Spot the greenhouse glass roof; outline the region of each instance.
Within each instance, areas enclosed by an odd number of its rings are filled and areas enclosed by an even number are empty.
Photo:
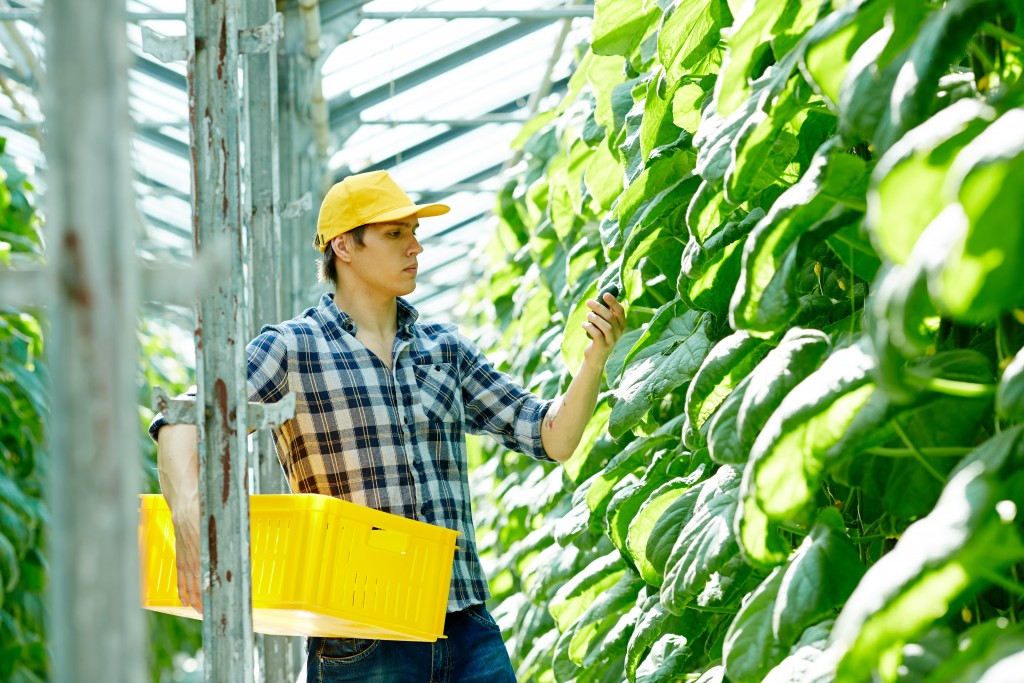
[[[421,233],[425,239],[418,288],[409,298],[426,317],[450,318],[463,287],[482,278],[469,257],[491,235],[494,194],[512,156],[509,146],[525,119],[563,91],[572,68],[574,47],[589,37],[591,5],[537,0],[504,0],[488,4],[466,0],[376,0],[323,0],[319,3],[322,91],[327,104],[329,176],[335,181],[348,174],[386,168],[416,201],[446,201],[452,213],[424,221]],[[184,35],[185,0],[128,0],[128,35],[132,58],[129,86],[131,112],[136,125],[131,148],[141,232],[139,251],[147,259],[186,264],[191,257],[188,106],[184,62],[164,64],[142,50],[142,25],[164,35]],[[38,93],[45,75],[41,32],[32,11],[41,9],[42,0],[0,1],[0,136],[8,138],[7,151],[41,171],[46,165],[40,142],[45,132]],[[307,216],[312,235],[316,206]],[[36,183],[44,191],[45,173]]]

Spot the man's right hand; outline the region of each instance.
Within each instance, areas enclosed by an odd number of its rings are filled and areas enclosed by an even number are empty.
[[[197,431],[193,425],[168,425],[160,429],[158,437],[158,472],[162,492],[171,510],[175,537],[176,562],[179,597],[183,605],[192,607],[201,612],[202,608],[202,586],[200,564],[200,514],[199,507]]]
[[[175,510],[172,514],[172,522],[174,528],[178,595],[183,605],[192,607],[202,613],[202,590],[200,552],[199,504],[197,498],[193,503],[186,506],[181,510]]]

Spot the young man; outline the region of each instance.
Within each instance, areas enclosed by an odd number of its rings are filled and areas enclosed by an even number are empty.
[[[354,680],[385,683],[468,682],[502,683],[516,679],[499,630],[483,604],[490,596],[478,556],[471,513],[465,433],[488,433],[508,448],[544,461],[564,462],[571,456],[594,409],[605,363],[625,327],[625,309],[609,294],[605,302],[587,301],[591,311],[583,326],[592,339],[566,393],[553,401],[541,400],[499,371],[454,324],[419,321],[417,311],[403,298],[416,288],[417,256],[424,251],[417,236],[419,218],[440,215],[450,210],[442,204],[416,205],[383,170],[350,176],[330,189],[320,210],[314,246],[322,252],[321,276],[336,288],[297,318],[266,328],[247,346],[249,401],[275,402],[290,392],[296,394],[296,416],[274,431],[278,454],[292,491],[330,495],[388,512],[457,530],[463,534],[454,561],[444,639],[427,643],[338,638],[309,638],[306,680],[313,683]],[[181,602],[201,610],[199,554],[198,458],[195,426],[165,424],[159,415],[149,430],[157,440],[160,482],[174,519]]]

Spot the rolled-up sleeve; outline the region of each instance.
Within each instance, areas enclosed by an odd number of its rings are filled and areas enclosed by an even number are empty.
[[[544,417],[553,401],[543,399],[524,389],[507,374],[498,370],[472,342],[460,333],[458,333],[461,361],[461,381],[466,420],[466,430],[473,434],[489,434],[507,448],[539,460],[553,462],[544,449],[541,437],[541,428]]]
[[[274,403],[282,399],[288,392],[287,346],[278,330],[266,325],[260,335],[247,344],[247,386],[248,402]],[[151,422],[148,430],[151,438],[156,442],[160,428],[168,424],[163,413],[158,413]],[[195,399],[197,392],[196,386],[192,386],[187,392],[178,396],[179,399],[189,398]]]

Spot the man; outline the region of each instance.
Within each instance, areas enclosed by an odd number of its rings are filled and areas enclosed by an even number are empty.
[[[483,605],[490,596],[477,553],[468,486],[465,433],[488,433],[508,448],[541,460],[563,462],[571,456],[594,409],[604,366],[625,325],[625,309],[609,294],[604,302],[587,300],[591,311],[583,326],[592,339],[566,393],[552,401],[542,400],[496,369],[453,324],[418,321],[418,312],[403,298],[416,288],[417,256],[424,251],[417,236],[419,218],[441,215],[450,209],[442,204],[416,205],[383,170],[350,176],[330,189],[320,209],[314,246],[322,252],[321,276],[336,288],[298,317],[264,329],[247,347],[249,401],[276,402],[288,393],[296,393],[296,416],[274,431],[276,449],[293,492],[328,494],[373,508],[461,531],[463,537],[454,560],[444,638],[433,644],[341,638],[309,638],[306,679],[312,683],[352,680],[393,683],[516,681],[499,629]],[[201,610],[197,435],[193,425],[166,425],[158,415],[150,430],[157,442],[160,484],[172,512],[177,544],[178,591],[183,603]]]

